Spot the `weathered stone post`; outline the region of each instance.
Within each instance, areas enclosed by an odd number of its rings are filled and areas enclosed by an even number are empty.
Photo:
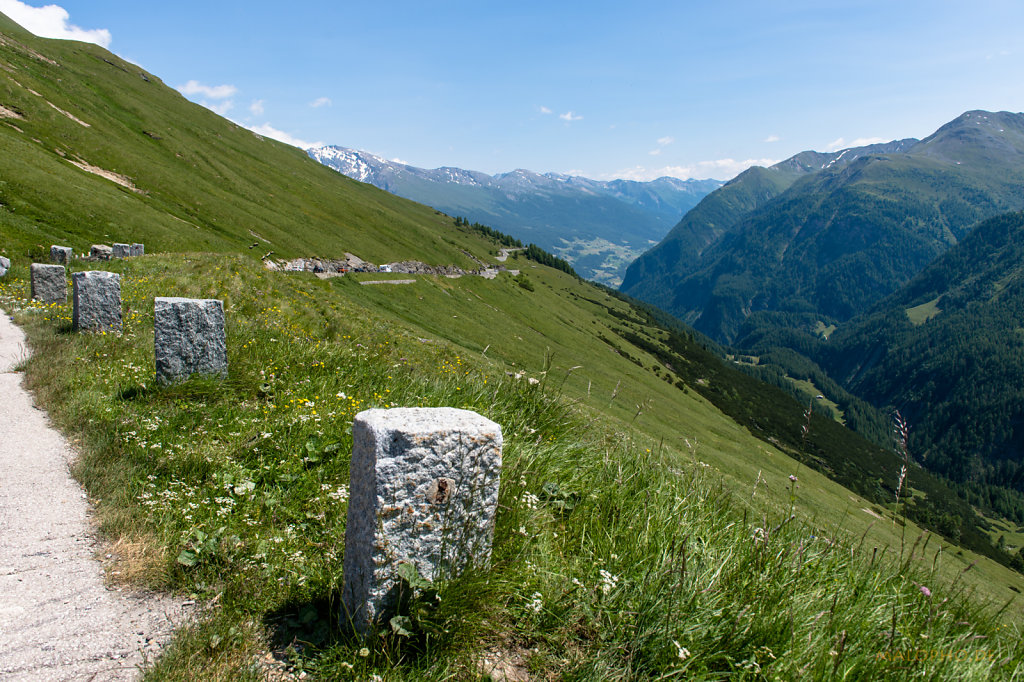
[[[10,268],[10,261],[7,257],[0,256],[0,277],[4,277]]]
[[[30,269],[30,280],[31,298],[46,303],[65,303],[67,299],[67,287],[65,266],[59,265],[32,263]]]
[[[222,377],[227,375],[225,320],[222,301],[211,299],[193,299],[173,297],[156,297],[154,303],[154,336],[156,377],[158,382],[168,383],[187,378],[194,374]]]
[[[470,565],[485,566],[490,557],[501,470],[502,433],[499,425],[471,411],[451,408],[368,409],[354,418],[350,492],[345,541],[342,623],[363,635],[394,613],[402,585],[397,570],[402,563],[413,564],[421,577],[434,581],[455,577]]]
[[[130,256],[130,245],[122,243],[114,243],[112,246],[112,258],[126,258]]]
[[[122,315],[120,274],[98,271],[72,273],[73,297],[73,328],[77,330],[98,331],[120,331],[122,327]]]
[[[129,256],[134,257],[141,256],[145,254],[145,248],[143,244],[139,243],[133,243],[130,247],[129,252]]]
[[[73,249],[70,247],[51,245],[50,254],[50,258],[53,263],[65,265],[70,265],[73,257]]]
[[[112,247],[105,245],[92,245],[90,249],[90,258],[97,260],[110,260],[112,256]]]

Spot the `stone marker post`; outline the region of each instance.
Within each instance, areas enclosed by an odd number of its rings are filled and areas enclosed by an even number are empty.
[[[10,268],[10,261],[7,257],[0,256],[0,277],[4,277]]]
[[[114,243],[112,246],[112,258],[126,258],[130,256],[130,245],[122,243]]]
[[[433,581],[456,577],[467,565],[486,566],[490,557],[501,470],[502,434],[499,425],[471,411],[451,408],[370,409],[356,415],[352,426],[353,442],[350,491],[345,542],[342,624],[364,635],[395,612],[402,584],[397,572],[400,563],[412,563],[423,578]]]
[[[65,266],[59,265],[32,263],[30,269],[30,280],[31,298],[46,303],[65,303],[67,299],[67,287]]]
[[[112,256],[112,247],[105,245],[92,245],[90,249],[90,258],[97,260],[110,260]]]
[[[122,327],[122,315],[120,274],[98,271],[72,273],[73,297],[73,328],[77,330],[98,331],[120,331]]]
[[[50,251],[50,258],[53,263],[65,265],[70,265],[73,257],[73,249],[70,247],[52,245]]]
[[[145,252],[145,248],[143,244],[139,243],[133,243],[130,247],[129,251],[129,255],[132,257],[142,256]]]
[[[165,383],[186,379],[194,374],[223,377],[227,375],[225,319],[222,300],[171,297],[156,297],[154,303],[154,336],[156,377],[158,382]]]

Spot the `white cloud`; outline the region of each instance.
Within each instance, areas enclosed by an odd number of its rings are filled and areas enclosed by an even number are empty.
[[[772,143],[780,141],[781,138],[778,135],[772,134],[763,140],[763,142],[768,143]]]
[[[233,85],[207,86],[195,80],[190,80],[184,85],[177,86],[177,90],[186,96],[191,95],[202,95],[208,98],[216,100],[227,99],[233,96],[237,93],[237,88]]]
[[[541,106],[539,109],[540,112],[545,115],[553,113],[551,109],[545,106]]]
[[[6,15],[24,28],[38,36],[47,38],[67,39],[93,43],[108,48],[112,40],[110,32],[105,29],[86,30],[69,23],[70,14],[64,8],[53,4],[40,7],[33,7],[17,0],[0,0],[0,12]]]
[[[673,137],[666,136],[658,139],[657,142],[660,146],[666,146],[673,143],[675,141]]]
[[[568,122],[582,120],[584,116],[575,114],[571,111],[559,115],[559,118]]]
[[[661,154],[662,150],[661,148],[657,148],[647,152],[650,154],[648,155],[657,156]]]
[[[332,100],[327,97],[320,97],[315,100],[311,102],[309,106],[313,108],[318,108],[332,105]]]
[[[264,111],[264,99],[259,99],[257,100],[253,100],[250,105],[249,110],[253,115],[258,116],[263,115]]]
[[[217,114],[221,116],[226,116],[229,111],[234,107],[234,100],[223,100],[219,102],[213,103],[205,101],[201,101],[200,104]]]
[[[392,162],[404,165],[411,165],[406,161],[396,157],[396,158],[391,159]]]
[[[314,147],[322,146],[323,142],[308,142],[295,137],[285,132],[272,127],[269,123],[265,123],[259,126],[249,126],[250,130],[262,136],[271,138],[304,150]]]
[[[887,139],[879,137],[869,137],[857,138],[847,143],[843,137],[839,137],[826,147],[826,151],[836,151],[849,148],[858,147],[887,142]]]
[[[771,159],[757,159],[737,160],[727,159],[701,161],[694,164],[683,166],[665,166],[657,168],[649,168],[642,166],[637,166],[619,171],[603,178],[608,179],[618,178],[639,181],[647,181],[666,176],[682,179],[706,179],[729,180],[748,168],[755,166],[772,166],[780,161]]]

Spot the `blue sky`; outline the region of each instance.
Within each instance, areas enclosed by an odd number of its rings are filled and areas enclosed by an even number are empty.
[[[455,166],[493,173],[519,168],[574,173],[596,178],[711,177],[726,180],[750,164],[766,165],[806,149],[828,150],[870,141],[926,136],[967,109],[1024,111],[1024,2],[987,0],[969,2],[851,0],[794,2],[677,0],[673,2],[461,2],[273,2],[220,0],[144,3],[115,0],[68,0],[45,7],[37,0],[0,0],[0,12],[36,22],[35,32],[89,39],[140,65],[197,101],[244,125],[297,144],[322,143],[353,147],[422,167]]]

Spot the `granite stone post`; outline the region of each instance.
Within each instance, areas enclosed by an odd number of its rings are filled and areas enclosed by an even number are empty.
[[[105,245],[92,245],[90,249],[90,258],[98,260],[110,260],[112,256],[112,247]]]
[[[114,243],[112,246],[112,258],[126,258],[130,256],[130,250],[131,248],[129,244],[119,243]]]
[[[145,254],[145,248],[143,244],[139,243],[133,243],[129,249],[129,256],[134,257],[141,256]]]
[[[66,303],[67,297],[67,287],[65,266],[57,265],[33,263],[30,268],[30,280],[31,298],[46,303]]]
[[[0,277],[4,277],[10,268],[10,261],[8,258],[0,256]]]
[[[70,265],[73,257],[73,249],[70,247],[52,245],[50,251],[50,258],[53,263],[65,265]]]
[[[420,577],[435,581],[453,578],[469,566],[486,566],[490,557],[501,470],[502,438],[501,426],[471,411],[452,408],[369,409],[356,415],[352,426],[353,442],[350,491],[345,542],[342,623],[363,635],[385,621],[397,608],[403,584],[397,572],[402,563],[414,564]]]
[[[222,301],[211,299],[192,299],[173,297],[156,297],[154,303],[154,336],[156,377],[158,382],[167,383],[186,379],[195,374],[226,378],[227,371],[225,319]]]
[[[73,326],[74,330],[99,331],[120,331],[122,327],[122,315],[120,274],[98,271],[72,273],[73,303]]]

